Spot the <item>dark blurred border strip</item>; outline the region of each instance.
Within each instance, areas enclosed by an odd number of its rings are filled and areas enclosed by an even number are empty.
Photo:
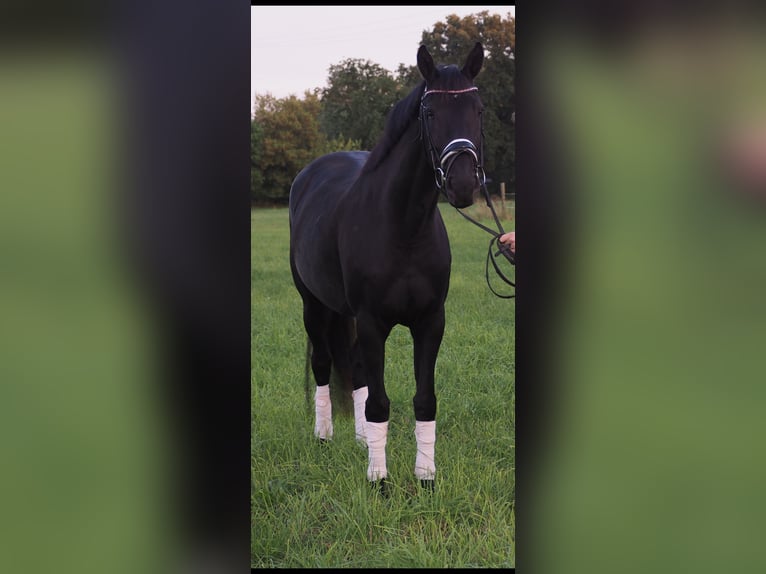
[[[250,280],[249,129],[251,102],[249,80],[250,8],[243,2],[188,2],[174,1],[123,3],[113,11],[125,123],[127,161],[123,167],[126,248],[163,329],[167,347],[163,384],[174,437],[183,461],[178,470],[179,520],[188,549],[188,564],[208,564],[230,571],[245,571],[250,562]]]

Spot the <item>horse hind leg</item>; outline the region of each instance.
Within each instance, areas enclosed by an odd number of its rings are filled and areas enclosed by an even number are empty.
[[[311,344],[311,367],[316,384],[315,397],[315,420],[314,435],[322,441],[330,440],[333,436],[332,407],[330,392],[330,384],[332,362],[327,333],[329,327],[330,311],[314,298],[309,296],[304,298],[304,325]]]
[[[352,379],[353,389],[352,394],[354,407],[355,435],[356,440],[363,446],[367,447],[366,418],[365,413],[368,394],[368,389],[364,374],[358,340],[355,340],[351,350],[352,368]]]
[[[334,319],[330,339],[334,375],[331,379],[331,384],[337,380],[341,382],[335,389],[342,399],[334,401],[334,405],[341,405],[344,414],[349,414],[352,408],[355,425],[355,438],[363,446],[367,446],[365,427],[366,422],[365,411],[368,392],[361,365],[359,347],[356,330],[356,318],[336,315]]]
[[[351,356],[353,343],[356,336],[354,319],[337,313],[332,313],[327,335],[332,364],[330,379],[331,392],[333,399],[333,405],[336,411],[342,415],[349,416],[353,410],[353,401],[352,397],[353,385],[352,363]]]
[[[315,300],[309,303],[304,310],[304,320],[313,348],[311,356],[311,365],[317,385],[315,400],[315,412],[316,416],[315,435],[322,439],[330,439],[333,433],[332,418],[333,411],[342,415],[354,413],[356,438],[365,445],[364,420],[364,411],[367,393],[365,388],[354,390],[355,381],[353,356],[356,343],[356,319],[333,312]]]
[[[334,432],[332,418],[332,405],[329,382],[322,382],[325,378],[329,379],[330,367],[330,362],[323,348],[314,346],[312,353],[312,368],[317,384],[315,392],[315,420],[314,435],[322,441],[331,440]],[[325,377],[317,373],[326,373],[328,377]]]
[[[338,377],[342,382],[342,388],[338,389],[343,399],[341,403],[346,415],[353,407],[354,419],[354,434],[358,442],[363,446],[367,447],[367,435],[365,431],[366,419],[364,413],[367,402],[367,383],[364,378],[359,351],[359,343],[356,333],[356,318],[337,315],[333,324],[333,333],[330,346],[333,358],[333,370],[338,373]]]

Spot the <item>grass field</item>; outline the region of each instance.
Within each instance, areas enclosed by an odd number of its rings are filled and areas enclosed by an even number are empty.
[[[288,215],[286,209],[261,209],[252,211],[251,333],[252,377],[252,567],[515,567],[515,356],[515,302],[494,296],[485,283],[484,272],[489,236],[445,204],[440,207],[447,226],[453,254],[452,277],[446,312],[446,330],[436,368],[437,417],[436,490],[431,494],[420,491],[413,470],[415,455],[413,397],[415,390],[410,332],[400,325],[394,328],[386,347],[385,378],[391,406],[387,455],[392,491],[388,500],[373,494],[366,479],[367,451],[354,441],[354,419],[336,416],[334,441],[322,446],[313,437],[313,405],[307,409],[304,391],[305,332],[302,325],[301,300],[291,281],[288,257]],[[510,289],[495,278],[492,285],[506,294]],[[515,229],[511,214],[503,227]],[[481,219],[492,228],[492,219]]]

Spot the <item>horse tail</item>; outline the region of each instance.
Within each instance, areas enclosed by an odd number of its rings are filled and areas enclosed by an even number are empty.
[[[330,380],[330,388],[334,409],[346,415],[353,414],[352,348],[356,340],[356,320],[352,317],[347,317],[336,313],[332,318],[328,333],[328,340],[330,352],[332,359],[332,368]]]

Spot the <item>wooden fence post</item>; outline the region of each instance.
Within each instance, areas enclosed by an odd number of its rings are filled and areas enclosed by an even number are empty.
[[[505,182],[501,182],[500,184],[501,200],[501,210],[504,217],[505,215],[505,209],[506,211],[505,202]]]

